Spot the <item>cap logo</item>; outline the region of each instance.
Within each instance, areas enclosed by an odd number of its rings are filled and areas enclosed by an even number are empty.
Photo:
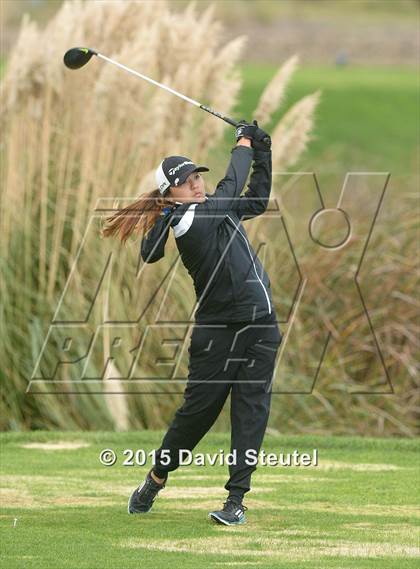
[[[188,164],[194,164],[193,162],[189,161],[185,161],[175,167],[169,169],[168,172],[169,175],[174,175],[179,169]]]

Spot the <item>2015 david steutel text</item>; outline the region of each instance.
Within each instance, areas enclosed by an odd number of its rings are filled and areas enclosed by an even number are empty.
[[[283,467],[296,466],[318,466],[318,449],[314,449],[310,452],[306,452],[302,453],[296,449],[292,452],[267,453],[264,449],[258,452],[254,449],[247,449],[245,452],[245,464],[253,466],[257,465],[264,466],[279,466]],[[180,466],[187,466],[193,464],[197,466],[232,465],[237,464],[237,450],[227,453],[222,449],[215,453],[195,453],[187,449],[179,449],[178,456]],[[124,466],[144,466],[150,457],[153,467],[156,463],[156,450],[147,452],[143,449],[131,450],[133,449],[125,449],[122,453],[126,458],[122,464]],[[160,465],[167,466],[170,464],[170,451],[165,449],[160,451]]]

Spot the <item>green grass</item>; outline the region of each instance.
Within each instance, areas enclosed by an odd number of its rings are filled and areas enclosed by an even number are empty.
[[[419,80],[416,69],[408,67],[357,67],[337,68],[333,66],[300,66],[290,81],[285,101],[273,118],[273,125],[291,105],[302,97],[319,89],[322,93],[316,116],[314,138],[300,162],[305,168],[321,173],[331,173],[339,175],[348,171],[389,171],[395,175],[413,175],[416,163],[416,154],[419,150],[420,138],[419,126],[420,122],[418,90]],[[272,66],[244,65],[243,70],[244,83],[240,103],[234,114],[239,118],[251,117],[261,93],[276,71]]]
[[[148,452],[159,446],[163,432],[113,433],[58,433],[35,432],[2,434],[2,467],[3,476],[2,511],[0,519],[3,566],[10,568],[137,568],[141,566],[165,568],[171,563],[187,568],[228,566],[226,562],[236,562],[232,567],[283,568],[418,568],[415,550],[418,540],[418,445],[416,440],[318,437],[277,437],[266,435],[263,447],[266,452],[310,452],[317,447],[319,454],[319,467],[259,467],[253,477],[253,488],[243,501],[248,508],[246,525],[236,527],[214,525],[207,517],[207,512],[220,506],[226,498],[227,466],[183,466],[171,474],[167,486],[160,494],[151,512],[143,516],[129,516],[126,511],[128,495],[142,479],[151,463],[141,467],[121,466],[122,450],[143,448]],[[21,448],[22,444],[48,441],[84,441],[90,446],[76,450],[43,450]],[[194,452],[217,452],[219,448],[229,449],[228,435],[210,433]],[[121,459],[112,467],[103,467],[97,457],[102,448],[113,448]]]

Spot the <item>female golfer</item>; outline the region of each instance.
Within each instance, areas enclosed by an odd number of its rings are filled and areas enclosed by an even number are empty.
[[[217,419],[230,392],[231,439],[229,479],[224,487],[229,494],[221,510],[210,512],[209,517],[218,523],[233,525],[245,523],[245,506],[242,502],[245,493],[249,491],[251,478],[266,429],[270,408],[272,381],[276,354],[282,339],[273,305],[269,278],[250,244],[241,220],[248,220],[263,213],[266,209],[271,189],[271,139],[257,124],[242,121],[236,129],[236,141],[226,173],[212,194],[205,193],[204,181],[200,173],[209,170],[182,156],[171,156],[164,159],[156,170],[157,189],[141,196],[136,202],[112,216],[103,232],[104,236],[118,234],[124,242],[133,230],[143,229],[141,256],[146,263],[153,263],[162,258],[166,241],[171,227],[182,260],[193,280],[197,299],[194,324],[189,349],[189,373],[182,406],[178,410],[156,453],[156,459],[145,480],[131,495],[128,506],[129,514],[141,514],[150,510],[159,491],[165,487],[169,472],[178,468],[183,449],[192,451]],[[247,191],[241,195],[252,165],[252,170]]]

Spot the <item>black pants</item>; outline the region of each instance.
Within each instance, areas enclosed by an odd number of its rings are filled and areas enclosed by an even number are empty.
[[[236,448],[237,462],[229,466],[230,477],[224,488],[229,492],[229,497],[241,500],[250,489],[251,473],[256,470],[256,466],[246,464],[245,450],[252,449],[259,453],[269,417],[274,364],[282,336],[276,321],[276,314],[272,313],[253,322],[218,325],[194,325],[189,349],[190,357],[188,381],[184,393],[184,403],[176,412],[174,419],[156,452],[156,461],[153,471],[159,478],[166,478],[168,473],[179,467],[179,449],[193,450],[217,419],[231,390],[231,453]]]

